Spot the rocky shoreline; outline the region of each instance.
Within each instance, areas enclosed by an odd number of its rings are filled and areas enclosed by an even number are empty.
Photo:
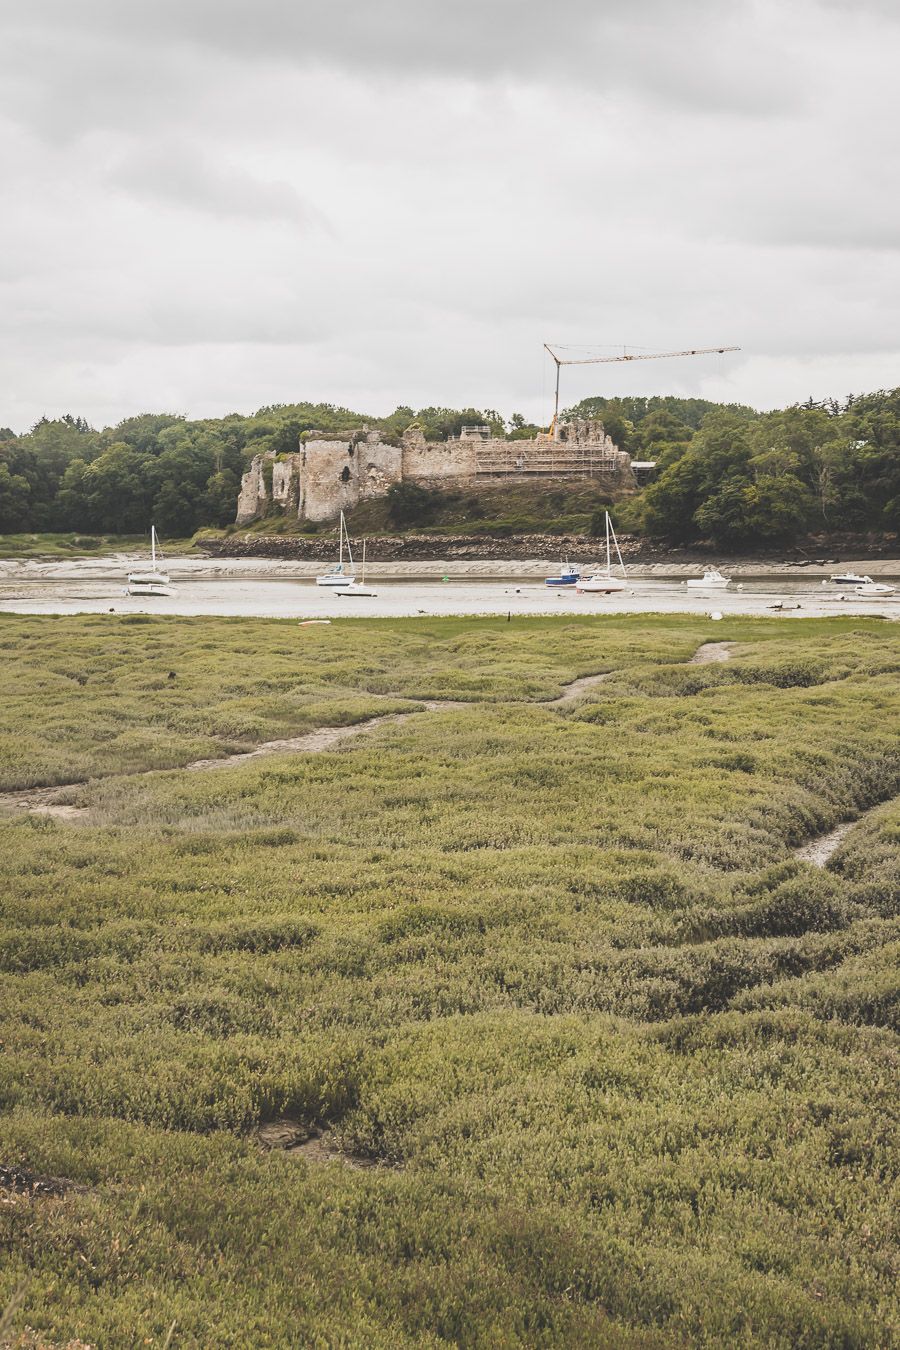
[[[500,536],[472,535],[405,534],[369,537],[366,544],[372,562],[490,562],[564,558],[580,559],[597,557],[603,541],[588,535],[525,534]],[[849,535],[811,538],[792,548],[768,548],[744,554],[724,553],[698,547],[678,548],[627,534],[618,540],[625,560],[636,565],[672,564],[689,566],[732,565],[833,566],[852,559],[896,559],[900,554],[900,542],[896,536]],[[200,540],[200,547],[212,557],[233,559],[254,558],[316,562],[333,560],[336,542],[330,533],[318,535],[279,535],[243,534]]]

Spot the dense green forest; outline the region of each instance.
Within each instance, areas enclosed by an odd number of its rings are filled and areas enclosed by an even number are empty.
[[[709,540],[719,547],[747,546],[757,542],[790,541],[809,533],[842,530],[897,531],[900,527],[900,388],[844,400],[807,403],[763,414],[739,405],[715,405],[696,400],[656,399],[588,399],[570,413],[602,417],[617,443],[634,456],[657,460],[656,480],[628,505],[624,522],[651,536],[681,544]]]
[[[350,432],[364,423],[389,435],[398,435],[416,420],[430,439],[446,439],[467,423],[488,421],[499,435],[505,433],[505,421],[494,411],[401,407],[384,419],[325,404],[298,404],[264,407],[254,414],[192,421],[170,414],[141,414],[98,432],[80,417],[43,418],[24,436],[0,427],[0,532],[86,531],[113,534],[145,533],[152,519],[163,536],[186,537],[204,525],[223,526],[233,521],[241,474],[253,455],[267,451],[286,453],[296,450],[300,435],[315,430],[330,433]]]
[[[600,417],[618,445],[635,457],[657,460],[657,479],[619,509],[621,525],[678,544],[708,541],[723,548],[797,539],[807,534],[847,529],[882,532],[900,530],[900,388],[836,401],[809,402],[766,414],[741,405],[668,397],[588,398],[566,412],[564,417]],[[517,413],[507,420],[494,410],[398,407],[389,417],[377,418],[328,404],[302,403],[265,407],[254,414],[193,421],[169,414],[142,414],[98,432],[77,416],[41,420],[24,436],[0,428],[0,532],[80,531],[114,535],[144,533],[152,519],[165,537],[187,537],[203,526],[225,526],[233,521],[240,476],[252,455],[265,451],[291,452],[305,432],[342,433],[366,424],[394,437],[416,421],[430,439],[444,439],[472,421],[488,421],[495,433],[519,440],[538,430]]]

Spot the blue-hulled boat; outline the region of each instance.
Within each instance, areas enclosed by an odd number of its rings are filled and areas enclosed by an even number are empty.
[[[580,576],[580,571],[578,567],[570,565],[567,563],[560,569],[560,575],[556,577],[550,577],[545,579],[545,584],[549,586],[556,586],[575,585]]]

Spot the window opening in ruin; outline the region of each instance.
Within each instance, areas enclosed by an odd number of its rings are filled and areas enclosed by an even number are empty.
[[[348,466],[345,466],[342,471],[340,477],[341,477],[341,481],[347,483],[350,479],[350,471]]]

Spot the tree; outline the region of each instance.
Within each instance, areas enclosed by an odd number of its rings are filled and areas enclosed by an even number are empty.
[[[740,490],[749,478],[748,466],[751,456],[747,419],[723,410],[709,415],[683,455],[675,460],[645,492],[641,512],[642,521],[648,532],[681,543],[704,537],[709,531],[709,523],[715,519],[718,528],[725,530],[731,528],[727,523],[740,512],[738,502]],[[707,499],[721,495],[721,499],[710,511],[704,520],[698,520],[697,513]]]
[[[200,523],[223,526],[232,522],[235,517],[235,506],[240,485],[237,476],[229,470],[225,469],[211,475],[207,481],[205,490],[199,502]]]
[[[0,461],[0,532],[20,532],[28,518],[30,489],[27,479],[19,474],[11,474],[7,464]]]
[[[120,441],[110,446],[95,460],[85,467],[80,484],[86,506],[84,527],[105,533],[126,534],[144,533],[150,523],[150,497],[147,486],[144,457],[125,443]],[[66,485],[74,488],[75,484],[71,481]]]
[[[153,502],[153,519],[160,533],[171,538],[183,538],[193,534],[198,524],[198,505],[196,497],[188,488],[173,480],[166,480]]]

